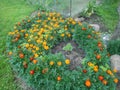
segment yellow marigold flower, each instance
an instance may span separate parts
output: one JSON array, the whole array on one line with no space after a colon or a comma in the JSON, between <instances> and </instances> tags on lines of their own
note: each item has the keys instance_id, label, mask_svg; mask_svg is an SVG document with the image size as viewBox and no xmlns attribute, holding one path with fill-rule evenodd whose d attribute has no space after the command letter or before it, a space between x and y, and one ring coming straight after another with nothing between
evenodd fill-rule
<instances>
[{"instance_id":1,"label":"yellow marigold flower","mask_svg":"<svg viewBox=\"0 0 120 90\"><path fill-rule=\"evenodd\" d=\"M32 50L33 53L35 53L35 50Z\"/></svg>"},{"instance_id":2,"label":"yellow marigold flower","mask_svg":"<svg viewBox=\"0 0 120 90\"><path fill-rule=\"evenodd\" d=\"M35 21L39 23L42 21L40 20Z\"/></svg>"},{"instance_id":3,"label":"yellow marigold flower","mask_svg":"<svg viewBox=\"0 0 120 90\"><path fill-rule=\"evenodd\" d=\"M69 37L71 37L71 34L66 35Z\"/></svg>"},{"instance_id":4,"label":"yellow marigold flower","mask_svg":"<svg viewBox=\"0 0 120 90\"><path fill-rule=\"evenodd\" d=\"M119 80L117 79L119 78L115 78L114 81L116 84L117 84Z\"/></svg>"},{"instance_id":5,"label":"yellow marigold flower","mask_svg":"<svg viewBox=\"0 0 120 90\"><path fill-rule=\"evenodd\" d=\"M9 53L8 51L8 55L12 55L12 54L11 50Z\"/></svg>"},{"instance_id":6,"label":"yellow marigold flower","mask_svg":"<svg viewBox=\"0 0 120 90\"><path fill-rule=\"evenodd\" d=\"M15 33L18 33L18 30L15 30Z\"/></svg>"},{"instance_id":7,"label":"yellow marigold flower","mask_svg":"<svg viewBox=\"0 0 120 90\"><path fill-rule=\"evenodd\" d=\"M28 34L26 32L25 37L28 37Z\"/></svg>"},{"instance_id":8,"label":"yellow marigold flower","mask_svg":"<svg viewBox=\"0 0 120 90\"><path fill-rule=\"evenodd\" d=\"M29 42L31 42L30 38L28 41Z\"/></svg>"},{"instance_id":9,"label":"yellow marigold flower","mask_svg":"<svg viewBox=\"0 0 120 90\"><path fill-rule=\"evenodd\" d=\"M70 60L68 59L66 59L65 62L67 65L70 64Z\"/></svg>"},{"instance_id":10,"label":"yellow marigold flower","mask_svg":"<svg viewBox=\"0 0 120 90\"><path fill-rule=\"evenodd\" d=\"M44 49L47 50L50 48L48 46L44 46Z\"/></svg>"},{"instance_id":11,"label":"yellow marigold flower","mask_svg":"<svg viewBox=\"0 0 120 90\"><path fill-rule=\"evenodd\" d=\"M26 30L21 30L22 33L26 32L24 31Z\"/></svg>"},{"instance_id":12,"label":"yellow marigold flower","mask_svg":"<svg viewBox=\"0 0 120 90\"><path fill-rule=\"evenodd\" d=\"M61 33L61 37L64 37L66 35L62 34Z\"/></svg>"},{"instance_id":13,"label":"yellow marigold flower","mask_svg":"<svg viewBox=\"0 0 120 90\"><path fill-rule=\"evenodd\" d=\"M42 42L38 39L38 40L35 41L38 43Z\"/></svg>"},{"instance_id":14,"label":"yellow marigold flower","mask_svg":"<svg viewBox=\"0 0 120 90\"><path fill-rule=\"evenodd\" d=\"M114 75L113 74L111 70L107 70L106 73L110 75Z\"/></svg>"},{"instance_id":15,"label":"yellow marigold flower","mask_svg":"<svg viewBox=\"0 0 120 90\"><path fill-rule=\"evenodd\" d=\"M44 47L47 43L45 40L43 43L43 45Z\"/></svg>"},{"instance_id":16,"label":"yellow marigold flower","mask_svg":"<svg viewBox=\"0 0 120 90\"><path fill-rule=\"evenodd\" d=\"M39 56L36 52L36 54L34 54L35 58L37 58Z\"/></svg>"},{"instance_id":17,"label":"yellow marigold flower","mask_svg":"<svg viewBox=\"0 0 120 90\"><path fill-rule=\"evenodd\" d=\"M27 49L29 46L29 44L24 45L26 46Z\"/></svg>"},{"instance_id":18,"label":"yellow marigold flower","mask_svg":"<svg viewBox=\"0 0 120 90\"><path fill-rule=\"evenodd\" d=\"M40 50L39 49L39 47L36 47L36 51Z\"/></svg>"},{"instance_id":19,"label":"yellow marigold flower","mask_svg":"<svg viewBox=\"0 0 120 90\"><path fill-rule=\"evenodd\" d=\"M113 69L113 72L116 73L119 71L117 69Z\"/></svg>"},{"instance_id":20,"label":"yellow marigold flower","mask_svg":"<svg viewBox=\"0 0 120 90\"><path fill-rule=\"evenodd\" d=\"M93 68L94 64L92 62L88 62L88 66L92 66Z\"/></svg>"},{"instance_id":21,"label":"yellow marigold flower","mask_svg":"<svg viewBox=\"0 0 120 90\"><path fill-rule=\"evenodd\" d=\"M30 44L31 49L33 46L33 44Z\"/></svg>"},{"instance_id":22,"label":"yellow marigold flower","mask_svg":"<svg viewBox=\"0 0 120 90\"><path fill-rule=\"evenodd\" d=\"M51 20L50 16L49 18L48 16L48 20Z\"/></svg>"},{"instance_id":23,"label":"yellow marigold flower","mask_svg":"<svg viewBox=\"0 0 120 90\"><path fill-rule=\"evenodd\" d=\"M36 49L36 46L33 46L34 49Z\"/></svg>"},{"instance_id":24,"label":"yellow marigold flower","mask_svg":"<svg viewBox=\"0 0 120 90\"><path fill-rule=\"evenodd\" d=\"M54 63L53 61L49 61L51 62L49 63L51 66L55 64Z\"/></svg>"},{"instance_id":25,"label":"yellow marigold flower","mask_svg":"<svg viewBox=\"0 0 120 90\"><path fill-rule=\"evenodd\" d=\"M62 64L61 60L60 62L59 60L57 63L58 66L61 66Z\"/></svg>"},{"instance_id":26,"label":"yellow marigold flower","mask_svg":"<svg viewBox=\"0 0 120 90\"><path fill-rule=\"evenodd\" d=\"M74 21L72 21L72 24L75 25L77 23Z\"/></svg>"},{"instance_id":27,"label":"yellow marigold flower","mask_svg":"<svg viewBox=\"0 0 120 90\"><path fill-rule=\"evenodd\" d=\"M98 68L94 67L93 71L94 69L94 72L98 72Z\"/></svg>"}]
</instances>

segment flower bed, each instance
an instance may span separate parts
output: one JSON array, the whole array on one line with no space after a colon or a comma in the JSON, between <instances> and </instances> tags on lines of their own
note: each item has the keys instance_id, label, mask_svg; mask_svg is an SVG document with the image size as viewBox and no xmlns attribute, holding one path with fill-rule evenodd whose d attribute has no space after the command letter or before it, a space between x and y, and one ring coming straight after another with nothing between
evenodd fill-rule
<instances>
[{"instance_id":1,"label":"flower bed","mask_svg":"<svg viewBox=\"0 0 120 90\"><path fill-rule=\"evenodd\" d=\"M105 48L100 38L99 37L98 32L95 32L93 28L90 26L86 24L82 24L81 22L75 22L74 19L70 18L63 18L59 13L51 12L43 12L38 14L36 17L32 18L27 17L27 18L18 23L14 26L14 30L13 32L9 32L7 44L8 52L9 57L10 55L10 62L14 70L18 72L19 76L23 78L28 84L37 89L44 90L97 90L101 90L101 89L105 90L109 89L111 90L115 90L118 80L116 76L116 70L111 70L110 66L109 58L109 54ZM77 48L82 48L85 52L86 56L85 57L82 61L82 67L78 66L74 70L70 70L69 67L71 63L70 59L65 57L62 53L57 53L53 54L51 51L54 47L62 42L65 42L73 40L79 45Z\"/></svg>"}]
</instances>

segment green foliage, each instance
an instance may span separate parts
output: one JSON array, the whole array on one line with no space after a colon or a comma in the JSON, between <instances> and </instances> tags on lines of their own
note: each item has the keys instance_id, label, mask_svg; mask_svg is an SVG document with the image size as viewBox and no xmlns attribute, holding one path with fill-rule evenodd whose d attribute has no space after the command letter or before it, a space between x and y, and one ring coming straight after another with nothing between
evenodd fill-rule
<instances>
[{"instance_id":1,"label":"green foliage","mask_svg":"<svg viewBox=\"0 0 120 90\"><path fill-rule=\"evenodd\" d=\"M72 51L73 47L71 44L72 43L68 43L67 45L63 47L63 50L68 51Z\"/></svg>"},{"instance_id":2,"label":"green foliage","mask_svg":"<svg viewBox=\"0 0 120 90\"><path fill-rule=\"evenodd\" d=\"M111 69L109 65L109 56L107 56L108 53L103 44L102 40L100 40L99 33L95 31L94 31L93 27L90 26L86 24L83 24L79 22L75 22L75 20L71 18L68 18L64 19L59 13L53 12L42 12L37 14L34 18L30 18L28 17L24 19L20 22L16 23L12 32L9 32L7 42L7 46L8 54L10 61L10 62L13 67L18 73L20 77L24 78L25 81L29 84L36 89L49 90L95 90L99 88L99 90L104 89L102 90L110 89L115 90L116 85L114 81L115 78L116 80L116 74ZM76 69L72 70L69 69L72 64L71 65L71 60L65 57L62 53L58 53L54 54L51 51L55 46L56 45L64 41L65 42L70 40L74 40L79 46L79 47L84 49L86 54L86 58L85 56L83 63L82 61L82 68L79 66L76 67ZM102 80L98 77L101 76L104 78ZM71 47L72 46L68 44L67 46Z\"/></svg>"},{"instance_id":3,"label":"green foliage","mask_svg":"<svg viewBox=\"0 0 120 90\"><path fill-rule=\"evenodd\" d=\"M89 2L89 3L86 9L81 12L80 15L81 16L86 17L90 17L91 15L95 13L95 10L97 6L96 5L96 0L92 0L90 1Z\"/></svg>"},{"instance_id":4,"label":"green foliage","mask_svg":"<svg viewBox=\"0 0 120 90\"><path fill-rule=\"evenodd\" d=\"M107 49L108 51L111 55L115 54L119 54L120 56L120 40L112 40L108 42Z\"/></svg>"}]
</instances>

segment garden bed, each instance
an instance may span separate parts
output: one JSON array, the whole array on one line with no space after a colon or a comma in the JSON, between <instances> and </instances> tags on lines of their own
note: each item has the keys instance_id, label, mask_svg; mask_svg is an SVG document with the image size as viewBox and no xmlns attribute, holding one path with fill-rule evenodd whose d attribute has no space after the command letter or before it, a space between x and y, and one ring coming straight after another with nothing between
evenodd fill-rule
<instances>
[{"instance_id":1,"label":"garden bed","mask_svg":"<svg viewBox=\"0 0 120 90\"><path fill-rule=\"evenodd\" d=\"M116 83L118 83L118 80L116 76L116 70L112 70L109 64L109 54L106 49L101 39L100 40L99 32L94 31L93 27L87 24L81 23L82 22L77 22L72 18L63 18L59 13L53 12L41 12L43 13L38 13L34 18L30 18L28 17L20 22L17 23L14 27L14 31L9 33L7 45L8 49L8 54L10 57L10 62L13 68L24 81L32 87L36 89L47 90L58 90L63 89L68 90L72 89L73 90L79 89L90 90L97 89L101 89L105 90L107 89L111 89L115 90L116 86Z\"/></svg>"}]
</instances>

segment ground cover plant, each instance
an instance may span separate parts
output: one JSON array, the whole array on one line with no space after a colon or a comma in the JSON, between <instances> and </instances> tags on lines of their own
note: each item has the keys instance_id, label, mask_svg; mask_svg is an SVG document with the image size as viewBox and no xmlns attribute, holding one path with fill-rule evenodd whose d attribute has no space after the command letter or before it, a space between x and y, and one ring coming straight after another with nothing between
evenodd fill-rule
<instances>
[{"instance_id":1,"label":"ground cover plant","mask_svg":"<svg viewBox=\"0 0 120 90\"><path fill-rule=\"evenodd\" d=\"M13 66L13 68L18 74L21 77L30 85L34 88L40 90L38 89L45 90L82 90L101 90L101 89L105 90L109 89L110 90L115 90L116 88L116 84L118 83L118 79L115 73L118 71L110 69L109 55L102 41L99 36L99 32L94 31L93 27L89 25L79 22L74 21L74 19L70 18L64 18L59 14L61 13L51 12L39 12L35 17L31 18L27 17L21 21L15 24L14 29L11 33L10 31L8 35L7 46L7 50L11 65ZM72 70L70 68L71 62L70 58L66 58L61 52L56 53L52 53L52 49L54 49L54 47L62 42L72 41L71 40L75 41L78 45L77 49L78 48L82 48L85 52L85 58L81 61L82 66L76 66L76 68ZM72 51L72 47L69 42L66 47L62 48L65 50Z\"/></svg>"}]
</instances>

